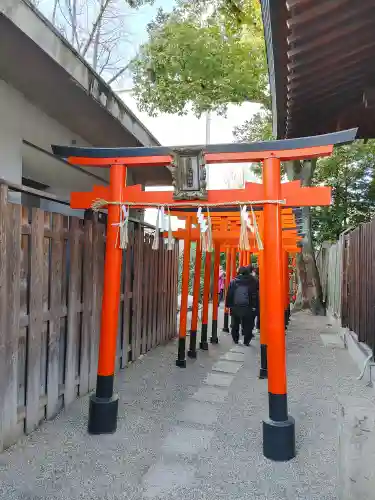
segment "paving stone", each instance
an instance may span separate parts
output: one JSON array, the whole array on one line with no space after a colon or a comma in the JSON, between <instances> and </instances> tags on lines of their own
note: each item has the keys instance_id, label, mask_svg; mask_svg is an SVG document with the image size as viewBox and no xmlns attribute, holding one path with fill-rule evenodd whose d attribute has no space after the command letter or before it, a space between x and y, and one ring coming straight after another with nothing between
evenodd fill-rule
<instances>
[{"instance_id":1,"label":"paving stone","mask_svg":"<svg viewBox=\"0 0 375 500\"><path fill-rule=\"evenodd\" d=\"M196 400L209 402L212 403L223 403L228 395L228 390L226 389L206 385L200 388L199 388L197 392L191 397Z\"/></svg>"},{"instance_id":2,"label":"paving stone","mask_svg":"<svg viewBox=\"0 0 375 500\"><path fill-rule=\"evenodd\" d=\"M230 349L230 352L235 353L239 353L246 354L248 352L249 348L250 347L238 345L236 345Z\"/></svg>"},{"instance_id":3,"label":"paving stone","mask_svg":"<svg viewBox=\"0 0 375 500\"><path fill-rule=\"evenodd\" d=\"M245 357L244 354L244 353L231 352L231 351L223 355L220 359L228 361L240 362L244 362Z\"/></svg>"},{"instance_id":4,"label":"paving stone","mask_svg":"<svg viewBox=\"0 0 375 500\"><path fill-rule=\"evenodd\" d=\"M335 334L320 334L320 336L324 345L325 346L329 346L336 347L344 349L345 347L341 337L339 335Z\"/></svg>"},{"instance_id":5,"label":"paving stone","mask_svg":"<svg viewBox=\"0 0 375 500\"><path fill-rule=\"evenodd\" d=\"M177 488L183 486L187 486L194 478L195 472L195 468L186 464L174 463L167 464L162 462L158 462L150 468L143 478L142 484L143 482L144 490L143 497L150 499L157 497L161 497L172 492Z\"/></svg>"},{"instance_id":6,"label":"paving stone","mask_svg":"<svg viewBox=\"0 0 375 500\"><path fill-rule=\"evenodd\" d=\"M176 426L168 435L162 446L162 452L167 453L191 455L195 455L203 450L207 449L214 434L214 431L203 429L196 429L185 427Z\"/></svg>"},{"instance_id":7,"label":"paving stone","mask_svg":"<svg viewBox=\"0 0 375 500\"><path fill-rule=\"evenodd\" d=\"M242 366L241 364L233 362L227 361L219 361L213 365L212 369L213 371L227 373L231 374L235 374L239 371Z\"/></svg>"},{"instance_id":8,"label":"paving stone","mask_svg":"<svg viewBox=\"0 0 375 500\"><path fill-rule=\"evenodd\" d=\"M204 381L207 385L223 387L229 387L233 381L235 376L221 373L210 373L206 378Z\"/></svg>"},{"instance_id":9,"label":"paving stone","mask_svg":"<svg viewBox=\"0 0 375 500\"><path fill-rule=\"evenodd\" d=\"M191 422L204 425L211 425L216 422L218 417L218 413L217 408L213 405L208 403L195 401L189 401L185 406L182 411L178 417L178 421L179 420L187 422Z\"/></svg>"}]
</instances>

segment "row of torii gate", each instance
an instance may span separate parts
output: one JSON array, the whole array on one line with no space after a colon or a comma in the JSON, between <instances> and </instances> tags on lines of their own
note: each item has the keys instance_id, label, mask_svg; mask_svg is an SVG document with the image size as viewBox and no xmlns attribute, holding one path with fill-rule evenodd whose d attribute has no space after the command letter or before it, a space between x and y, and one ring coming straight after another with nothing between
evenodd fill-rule
<instances>
[{"instance_id":1,"label":"row of torii gate","mask_svg":"<svg viewBox=\"0 0 375 500\"><path fill-rule=\"evenodd\" d=\"M190 148L147 147L131 148L85 148L53 146L54 153L74 165L105 167L110 169L110 187L95 186L92 192L71 193L71 209L108 208L107 232L98 370L96 392L90 399L88 431L93 434L114 433L117 427L118 397L114 392L114 381L121 280L122 250L118 243L119 225L123 224L122 205L134 208L169 207L171 214L186 218L186 228L174 235L184 240L184 250L177 366L186 367L186 331L187 297L191 242L198 239L197 229L192 226L199 206L212 212L218 217L212 231L217 263L221 247L227 248L233 264L239 237L237 221L233 219L233 211L249 205L262 210L260 225L264 248L260 254L260 287L262 363L261 368L268 371L269 417L263 421L263 450L265 457L277 461L289 460L295 456L295 421L288 413L287 394L285 324L287 254L298 252L298 234L283 230L283 219L291 214L283 211L292 207L330 205L332 190L328 187L302 187L298 181L281 183L281 162L314 158L331 155L334 145L354 141L357 129L327 135L260 143L212 145ZM248 184L241 190L205 190L205 179L203 165L208 164L262 162L263 184ZM172 168L175 192L146 192L139 186L126 186L127 167L166 167ZM200 192L181 192L181 171L187 171L190 185L200 184ZM201 346L207 348L207 313L204 312ZM204 311L208 311L208 264L206 264L206 286ZM212 341L217 342L217 315L215 315L216 327L212 333ZM195 345L190 344L188 353L191 357L195 357ZM216 262L214 284L218 282L218 265ZM206 262L210 262L210 254L206 253ZM250 251L256 249L252 241ZM214 316L218 306L214 303ZM198 249L197 267L200 261ZM195 342L193 334L191 342Z\"/></svg>"}]
</instances>

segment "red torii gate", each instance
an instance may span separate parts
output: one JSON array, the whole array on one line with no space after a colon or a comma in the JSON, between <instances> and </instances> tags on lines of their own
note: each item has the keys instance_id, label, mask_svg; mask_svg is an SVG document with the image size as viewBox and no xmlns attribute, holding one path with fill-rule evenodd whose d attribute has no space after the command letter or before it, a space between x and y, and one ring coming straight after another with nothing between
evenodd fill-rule
<instances>
[{"instance_id":1,"label":"red torii gate","mask_svg":"<svg viewBox=\"0 0 375 500\"><path fill-rule=\"evenodd\" d=\"M212 236L215 256L214 261L212 317L211 343L218 343L217 329L218 309L218 287L220 256L222 249L226 250L227 287L235 274L236 257L231 258L232 250L237 254L240 236L239 214L215 212L211 215L212 225ZM198 317L198 306L201 270L201 246L197 243L196 256L192 314L188 357L195 359L197 355L196 348ZM282 242L283 252L285 259L289 253L299 253L302 249L296 245L302 239L297 233L292 209L282 210L284 217L282 219ZM208 351L208 301L210 290L210 268L211 260L210 254L206 255L201 334L200 349ZM240 266L249 265L251 254L257 254L260 271L260 293L263 294L263 252L258 249L255 235L249 235L249 251L240 251ZM260 364L260 378L267 378L267 345L265 327L264 322L260 330L260 347L261 351ZM289 289L286 293L289 282L287 276L289 272L286 268L287 262L283 259L284 269L285 321L289 321ZM171 209L172 214L184 219L191 218L193 224L197 225L196 213L190 212L182 212ZM179 240L185 240L188 228L173 231L173 236ZM191 241L200 242L200 230L196 226L191 232ZM186 333L186 317L181 317L179 335L184 337ZM261 211L256 211L260 235L263 235L263 219ZM224 332L229 332L228 323L228 311L226 310L224 316ZM266 308L265 300L260 300L260 315L264 316ZM181 299L182 304L187 300L188 290L183 288ZM168 233L164 232L166 238Z\"/></svg>"},{"instance_id":2,"label":"red torii gate","mask_svg":"<svg viewBox=\"0 0 375 500\"><path fill-rule=\"evenodd\" d=\"M263 451L265 456L274 460L289 460L295 456L295 420L288 415L284 321L284 308L282 282L282 253L280 208L283 201L288 206L330 205L331 188L323 187L301 188L299 181L281 184L281 162L293 160L313 158L331 155L334 144L351 142L355 138L356 129L323 136L248 144L211 145L199 148L207 163L263 162L263 185L247 185L243 190L208 191L207 200L187 201L176 201L171 192L143 192L140 186L126 187L126 167L147 166L169 166L173 158L173 149L164 147L148 148L85 148L52 146L54 153L76 165L110 167L110 188L95 187L92 193L71 193L71 208L90 209L98 198L102 198L102 206L108 206L106 255L97 384L95 396L91 396L88 429L90 433L114 433L117 426L118 396L113 393L118 315L119 310L122 250L116 244L122 204L140 208L162 205L177 206L201 206L257 203L264 206L264 247L265 295L268 303L272 303L272 313L266 316L268 338L268 365L269 419L263 422ZM191 226L188 223L182 287L186 287L190 254ZM185 338L180 336L177 365L182 366L185 359ZM186 314L187 304L181 304L181 316Z\"/></svg>"}]
</instances>

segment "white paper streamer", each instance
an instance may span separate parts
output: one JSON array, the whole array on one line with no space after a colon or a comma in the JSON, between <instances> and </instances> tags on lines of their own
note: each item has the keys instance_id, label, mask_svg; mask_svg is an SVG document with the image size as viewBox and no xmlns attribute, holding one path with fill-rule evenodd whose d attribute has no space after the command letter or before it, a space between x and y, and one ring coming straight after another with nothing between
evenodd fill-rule
<instances>
[{"instance_id":1,"label":"white paper streamer","mask_svg":"<svg viewBox=\"0 0 375 500\"><path fill-rule=\"evenodd\" d=\"M153 242L152 246L152 250L156 250L155 251L159 249L159 239L160 221L160 207L158 207L157 210L157 215L155 227L155 233Z\"/></svg>"},{"instance_id":2,"label":"white paper streamer","mask_svg":"<svg viewBox=\"0 0 375 500\"><path fill-rule=\"evenodd\" d=\"M212 223L208 207L207 209L207 230L206 234L207 242L207 251L211 253L215 250L214 249L212 234Z\"/></svg>"},{"instance_id":3,"label":"white paper streamer","mask_svg":"<svg viewBox=\"0 0 375 500\"><path fill-rule=\"evenodd\" d=\"M167 249L168 251L172 251L174 248L174 240L172 230L172 223L169 206L167 209L168 211L168 232Z\"/></svg>"}]
</instances>

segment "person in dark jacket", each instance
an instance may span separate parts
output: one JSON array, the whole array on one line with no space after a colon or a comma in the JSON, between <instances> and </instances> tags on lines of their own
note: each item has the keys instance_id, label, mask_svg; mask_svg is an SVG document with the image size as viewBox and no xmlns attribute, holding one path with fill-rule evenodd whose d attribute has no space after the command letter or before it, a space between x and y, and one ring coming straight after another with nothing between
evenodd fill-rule
<instances>
[{"instance_id":1,"label":"person in dark jacket","mask_svg":"<svg viewBox=\"0 0 375 500\"><path fill-rule=\"evenodd\" d=\"M239 341L239 332L241 324L244 337L244 345L249 345L253 336L254 323L259 301L259 289L257 280L251 274L249 268L245 267L240 267L238 274L231 282L228 289L225 306L230 309L232 318L231 331L233 340L237 345Z\"/></svg>"}]
</instances>

